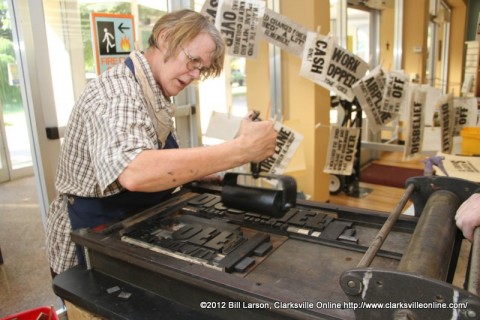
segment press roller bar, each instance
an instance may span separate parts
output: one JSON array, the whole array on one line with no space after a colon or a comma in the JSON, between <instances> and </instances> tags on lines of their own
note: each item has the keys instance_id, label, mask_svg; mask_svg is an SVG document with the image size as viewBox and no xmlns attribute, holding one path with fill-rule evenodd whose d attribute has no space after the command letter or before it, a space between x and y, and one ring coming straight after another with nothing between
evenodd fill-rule
<instances>
[{"instance_id":1,"label":"press roller bar","mask_svg":"<svg viewBox=\"0 0 480 320\"><path fill-rule=\"evenodd\" d=\"M454 219L455 214L461 202L458 195L448 190L441 189L430 193L425 204L422 207L422 212L408 246L398 266L398 271L410 272L420 274L428 277L445 281L448 275L448 271L454 250L455 238L457 230ZM410 183L394 211L389 216L364 255L357 266L357 268L364 268L370 266L377 253L396 222L409 197L420 188L416 184ZM471 285L478 288L478 282Z\"/></svg>"},{"instance_id":2,"label":"press roller bar","mask_svg":"<svg viewBox=\"0 0 480 320\"><path fill-rule=\"evenodd\" d=\"M461 202L454 193L446 190L440 190L431 194L423 210L411 239L409 245L400 262L398 267L398 271L411 272L437 279L445 281L447 276L450 262L452 257L455 235L457 230L454 219L455 213Z\"/></svg>"},{"instance_id":3,"label":"press roller bar","mask_svg":"<svg viewBox=\"0 0 480 320\"><path fill-rule=\"evenodd\" d=\"M478 296L480 292L480 271L479 273L480 267L480 227L477 227L474 232L471 254L471 263L468 284L468 291Z\"/></svg>"},{"instance_id":4,"label":"press roller bar","mask_svg":"<svg viewBox=\"0 0 480 320\"><path fill-rule=\"evenodd\" d=\"M414 191L416 187L411 183L407 188L399 202L393 212L390 214L368 249L356 267L359 268L368 267L371 263L379 250L401 214L403 209L408 201L409 198Z\"/></svg>"}]
</instances>

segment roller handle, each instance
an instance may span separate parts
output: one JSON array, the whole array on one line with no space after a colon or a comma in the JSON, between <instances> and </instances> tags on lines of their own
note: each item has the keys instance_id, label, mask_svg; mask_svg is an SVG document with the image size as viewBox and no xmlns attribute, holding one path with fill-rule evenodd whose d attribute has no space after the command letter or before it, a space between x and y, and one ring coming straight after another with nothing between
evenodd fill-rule
<instances>
[{"instance_id":1,"label":"roller handle","mask_svg":"<svg viewBox=\"0 0 480 320\"><path fill-rule=\"evenodd\" d=\"M260 163L256 163L252 162L251 164L250 162L250 170L252 175L254 179L258 179L260 175L261 167L261 161ZM249 119L252 121L261 121L260 117L259 119L260 112L255 110L249 115Z\"/></svg>"}]
</instances>

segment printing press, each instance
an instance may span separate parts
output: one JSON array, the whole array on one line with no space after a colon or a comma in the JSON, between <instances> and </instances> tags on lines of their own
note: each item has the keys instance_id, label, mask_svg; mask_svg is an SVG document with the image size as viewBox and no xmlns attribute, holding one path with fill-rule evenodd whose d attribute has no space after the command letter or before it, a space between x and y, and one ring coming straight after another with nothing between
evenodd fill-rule
<instances>
[{"instance_id":1,"label":"printing press","mask_svg":"<svg viewBox=\"0 0 480 320\"><path fill-rule=\"evenodd\" d=\"M479 232L475 231L466 290L451 284L456 268L462 237L454 222L455 211L470 195L478 190L478 185L469 181L446 177L415 177L407 180L404 194L393 212L387 213L297 199L296 182L288 176L268 176L263 178L272 180L272 188L257 187L242 183L246 178L243 174L227 173L223 186L195 183L183 188L165 202L103 229L83 229L72 232L72 240L85 249L87 269L76 267L56 276L53 287L57 295L97 315L112 319L474 319L480 318L478 243ZM415 216L401 215L402 210L410 199L414 204Z\"/></svg>"}]
</instances>

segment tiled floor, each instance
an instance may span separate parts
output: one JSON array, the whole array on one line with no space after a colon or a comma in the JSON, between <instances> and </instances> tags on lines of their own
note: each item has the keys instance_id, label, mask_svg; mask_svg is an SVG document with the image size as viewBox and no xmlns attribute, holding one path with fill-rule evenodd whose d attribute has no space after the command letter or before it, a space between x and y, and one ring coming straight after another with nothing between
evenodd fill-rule
<instances>
[{"instance_id":1,"label":"tiled floor","mask_svg":"<svg viewBox=\"0 0 480 320\"><path fill-rule=\"evenodd\" d=\"M53 306L57 311L63 307L59 298L53 293L51 285L51 278L45 250L45 237L34 177L28 177L6 183L0 184L0 246L4 261L0 268L0 318L16 313L36 308L42 306Z\"/></svg>"}]
</instances>

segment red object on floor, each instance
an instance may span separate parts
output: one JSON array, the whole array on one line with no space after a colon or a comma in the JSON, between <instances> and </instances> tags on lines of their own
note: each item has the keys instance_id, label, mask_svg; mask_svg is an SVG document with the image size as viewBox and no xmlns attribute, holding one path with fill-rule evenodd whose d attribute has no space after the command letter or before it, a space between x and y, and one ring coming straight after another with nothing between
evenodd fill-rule
<instances>
[{"instance_id":1,"label":"red object on floor","mask_svg":"<svg viewBox=\"0 0 480 320\"><path fill-rule=\"evenodd\" d=\"M39 307L37 308L25 311L10 315L4 318L1 318L0 320L54 320L58 320L58 318L55 309L54 309L50 307Z\"/></svg>"},{"instance_id":2,"label":"red object on floor","mask_svg":"<svg viewBox=\"0 0 480 320\"><path fill-rule=\"evenodd\" d=\"M363 182L399 188L405 188L405 182L409 177L423 176L423 170L419 169L415 169L402 167L398 167L378 164L373 163L368 166L361 171L359 179L362 183Z\"/></svg>"}]
</instances>

